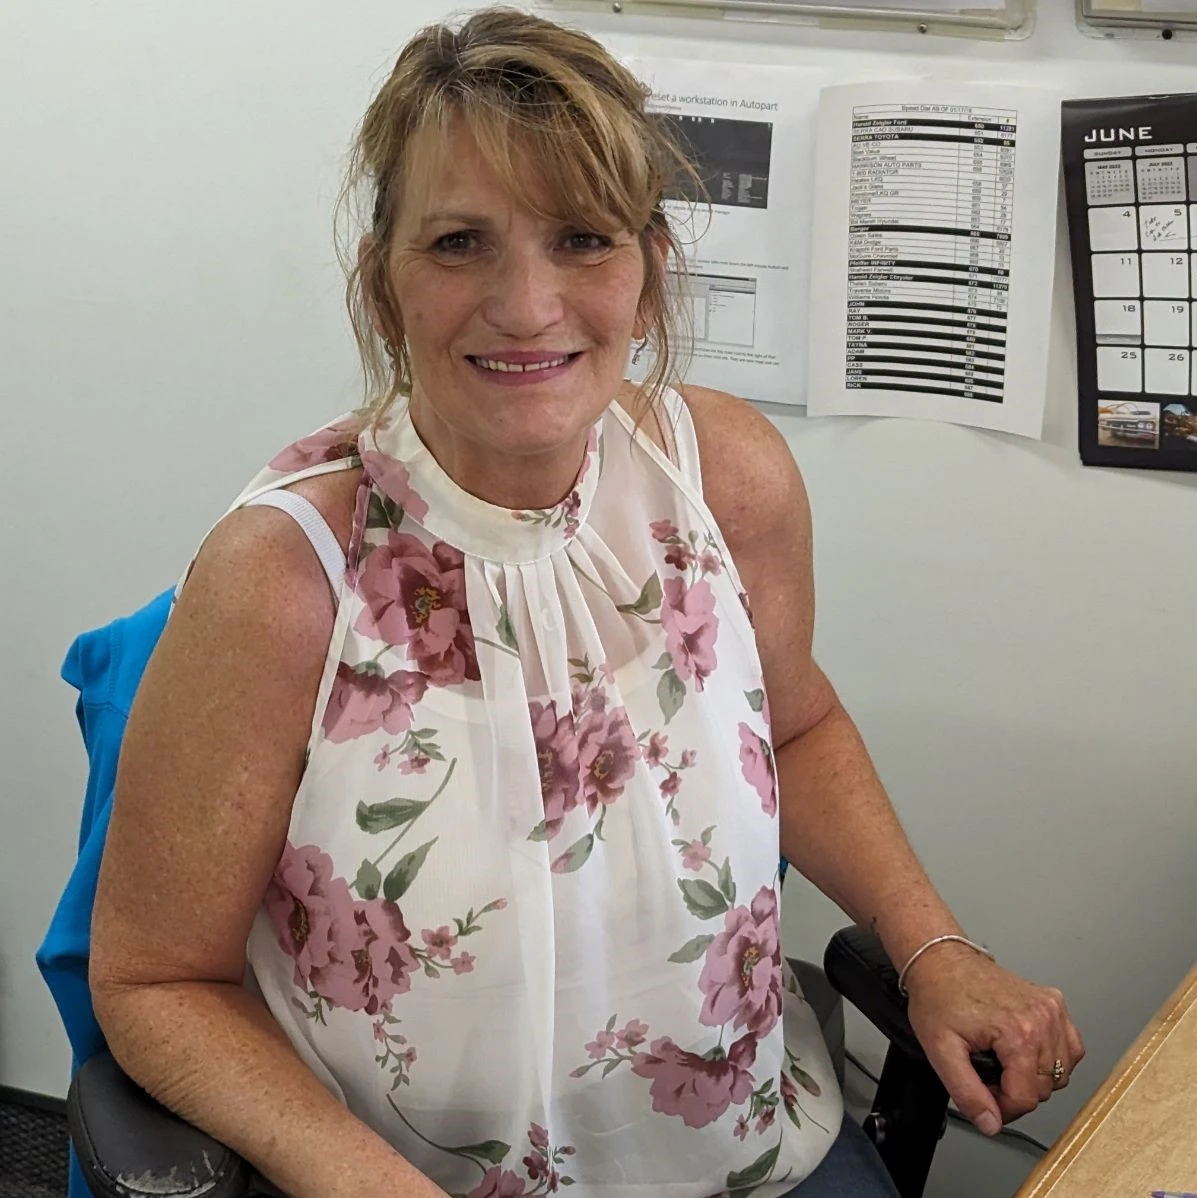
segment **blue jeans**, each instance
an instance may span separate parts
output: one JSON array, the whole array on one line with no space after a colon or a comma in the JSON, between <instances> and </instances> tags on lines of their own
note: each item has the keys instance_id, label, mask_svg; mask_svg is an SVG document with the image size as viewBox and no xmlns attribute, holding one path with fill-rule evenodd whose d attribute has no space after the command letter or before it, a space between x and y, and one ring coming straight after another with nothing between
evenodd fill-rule
<instances>
[{"instance_id":1,"label":"blue jeans","mask_svg":"<svg viewBox=\"0 0 1197 1198\"><path fill-rule=\"evenodd\" d=\"M897 1198L897 1192L875 1149L859 1126L845 1114L839 1134L825 1158L812 1174L782 1198Z\"/></svg>"}]
</instances>

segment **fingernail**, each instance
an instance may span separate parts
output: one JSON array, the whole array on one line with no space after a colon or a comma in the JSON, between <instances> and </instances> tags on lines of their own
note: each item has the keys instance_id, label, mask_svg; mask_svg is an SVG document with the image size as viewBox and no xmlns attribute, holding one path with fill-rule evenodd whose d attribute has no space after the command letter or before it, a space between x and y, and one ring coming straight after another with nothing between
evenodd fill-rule
<instances>
[{"instance_id":1,"label":"fingernail","mask_svg":"<svg viewBox=\"0 0 1197 1198\"><path fill-rule=\"evenodd\" d=\"M1000 1121L993 1113L986 1111L981 1114L977 1119L976 1124L979 1130L987 1136L994 1136L999 1132L1001 1126Z\"/></svg>"}]
</instances>

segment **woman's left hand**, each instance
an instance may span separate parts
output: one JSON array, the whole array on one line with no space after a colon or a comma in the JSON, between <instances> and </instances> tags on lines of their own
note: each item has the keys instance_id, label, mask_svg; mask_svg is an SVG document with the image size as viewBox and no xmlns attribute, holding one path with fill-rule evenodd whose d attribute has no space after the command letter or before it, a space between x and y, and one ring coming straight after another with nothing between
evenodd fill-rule
<instances>
[{"instance_id":1,"label":"woman's left hand","mask_svg":"<svg viewBox=\"0 0 1197 1198\"><path fill-rule=\"evenodd\" d=\"M1074 1068L1084 1056L1084 1046L1059 990L1034 985L962 945L947 944L934 948L912 968L908 981L910 1022L931 1063L958 1109L986 1135L995 1135L1002 1125L1030 1112L1068 1082ZM992 1050L1000 1060L1003 1072L1000 1087L986 1087L970 1064L969 1053Z\"/></svg>"}]
</instances>

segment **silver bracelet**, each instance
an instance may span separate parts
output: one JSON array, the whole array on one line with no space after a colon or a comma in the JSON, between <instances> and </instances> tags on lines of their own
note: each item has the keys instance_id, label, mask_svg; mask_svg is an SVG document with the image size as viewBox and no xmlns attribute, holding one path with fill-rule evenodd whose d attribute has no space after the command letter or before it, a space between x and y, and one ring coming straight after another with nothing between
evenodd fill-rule
<instances>
[{"instance_id":1,"label":"silver bracelet","mask_svg":"<svg viewBox=\"0 0 1197 1198\"><path fill-rule=\"evenodd\" d=\"M905 986L905 979L912 965L929 949L941 943L952 942L963 944L992 961L996 960L994 954L986 947L960 935L951 934L935 937L928 941L918 948L909 959L899 974L898 983L899 993L904 997L908 997L908 992Z\"/></svg>"}]
</instances>

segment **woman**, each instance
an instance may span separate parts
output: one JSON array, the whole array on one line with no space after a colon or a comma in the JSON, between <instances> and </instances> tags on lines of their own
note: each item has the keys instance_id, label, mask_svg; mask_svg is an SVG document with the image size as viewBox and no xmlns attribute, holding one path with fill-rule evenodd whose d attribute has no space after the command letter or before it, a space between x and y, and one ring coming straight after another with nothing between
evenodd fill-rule
<instances>
[{"instance_id":1,"label":"woman","mask_svg":"<svg viewBox=\"0 0 1197 1198\"><path fill-rule=\"evenodd\" d=\"M857 920L872 923L905 973L914 1025L959 1107L990 1134L1064 1085L1083 1050L1058 994L1015 979L971 946L915 861L851 721L812 658L810 519L800 476L780 435L745 403L712 390L667 387L675 342L664 279L674 243L660 199L683 162L644 110L645 90L593 40L515 11L492 10L415 37L365 115L346 195L365 191L368 220L350 276L350 308L376 399L367 415L338 422L275 456L204 542L144 679L126 737L93 930L92 988L97 1014L118 1061L159 1100L240 1152L287 1195L517 1195L575 1185L584 1198L670 1194L692 1198L757 1187L761 1197L892 1194L863 1136L846 1122L816 1021L783 969L778 941L778 849ZM1001 1092L991 1095L968 1067L969 1049L991 1047L1006 1067ZM642 388L622 379L630 345L649 344L655 365Z\"/></svg>"}]
</instances>

